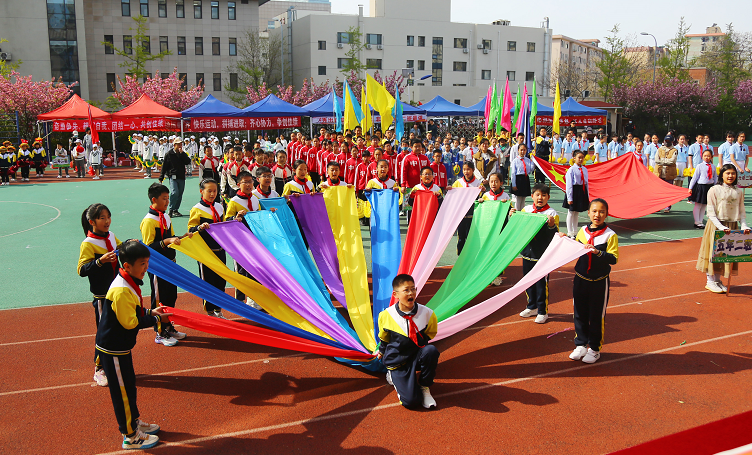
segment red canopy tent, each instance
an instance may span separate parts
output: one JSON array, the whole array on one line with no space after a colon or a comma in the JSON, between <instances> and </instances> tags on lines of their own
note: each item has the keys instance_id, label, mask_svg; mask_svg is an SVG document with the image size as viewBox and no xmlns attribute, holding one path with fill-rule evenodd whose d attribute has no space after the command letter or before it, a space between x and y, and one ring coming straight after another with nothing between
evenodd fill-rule
<instances>
[{"instance_id":1,"label":"red canopy tent","mask_svg":"<svg viewBox=\"0 0 752 455\"><path fill-rule=\"evenodd\" d=\"M177 131L181 130L181 113L170 109L157 103L145 94L142 94L134 103L112 114L112 131Z\"/></svg>"},{"instance_id":2,"label":"red canopy tent","mask_svg":"<svg viewBox=\"0 0 752 455\"><path fill-rule=\"evenodd\" d=\"M92 118L95 124L95 129L99 131L109 131L107 127L111 118L110 114L96 107L92 106L77 95L75 94L61 106L47 113L41 114L37 116L37 120L43 122L53 121L53 131L84 131L89 125L89 109L91 109Z\"/></svg>"}]
</instances>

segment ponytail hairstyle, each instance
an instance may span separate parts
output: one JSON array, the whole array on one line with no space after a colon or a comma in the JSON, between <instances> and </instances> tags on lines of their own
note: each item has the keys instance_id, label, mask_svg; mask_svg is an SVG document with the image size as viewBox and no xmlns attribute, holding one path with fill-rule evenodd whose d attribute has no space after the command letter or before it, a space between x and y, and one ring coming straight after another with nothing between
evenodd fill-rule
<instances>
[{"instance_id":1,"label":"ponytail hairstyle","mask_svg":"<svg viewBox=\"0 0 752 455\"><path fill-rule=\"evenodd\" d=\"M90 221L94 220L100 217L103 211L107 211L111 217L111 212L104 204L98 203L94 203L84 210L81 217L82 227L85 235L86 235L93 230Z\"/></svg>"}]
</instances>

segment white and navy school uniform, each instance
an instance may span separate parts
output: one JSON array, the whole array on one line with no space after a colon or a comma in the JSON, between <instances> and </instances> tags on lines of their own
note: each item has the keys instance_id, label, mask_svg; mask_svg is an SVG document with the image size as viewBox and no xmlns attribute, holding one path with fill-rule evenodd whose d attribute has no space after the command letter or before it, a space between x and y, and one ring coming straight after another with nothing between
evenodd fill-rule
<instances>
[{"instance_id":1,"label":"white and navy school uniform","mask_svg":"<svg viewBox=\"0 0 752 455\"><path fill-rule=\"evenodd\" d=\"M716 183L716 169L712 163L706 163L704 161L696 167L689 185L689 189L693 192L692 193L687 200L700 204L707 204L707 195L709 191Z\"/></svg>"},{"instance_id":2,"label":"white and navy school uniform","mask_svg":"<svg viewBox=\"0 0 752 455\"><path fill-rule=\"evenodd\" d=\"M677 171L677 176L674 180L683 181L684 177L684 171L687 167L687 164L689 156L689 146L686 145L682 146L676 145L677 153L676 165Z\"/></svg>"},{"instance_id":3,"label":"white and navy school uniform","mask_svg":"<svg viewBox=\"0 0 752 455\"><path fill-rule=\"evenodd\" d=\"M521 159L518 155L511 163L510 171L511 187L512 185L511 194L518 196L526 197L531 195L530 181L528 176L533 173L535 166L529 158L525 157Z\"/></svg>"},{"instance_id":4,"label":"white and navy school uniform","mask_svg":"<svg viewBox=\"0 0 752 455\"><path fill-rule=\"evenodd\" d=\"M188 224L189 232L199 232L199 234L213 253L224 263L226 262L226 256L225 252L219 244L204 230L199 231L198 227L204 223L212 224L223 221L224 210L223 205L215 201L211 205L202 199L199 203L191 207ZM200 262L198 262L200 275L203 280L223 292L226 284L226 280ZM207 313L212 314L217 311L221 311L220 307L210 302L203 300L204 309Z\"/></svg>"},{"instance_id":5,"label":"white and navy school uniform","mask_svg":"<svg viewBox=\"0 0 752 455\"><path fill-rule=\"evenodd\" d=\"M457 247L457 252L458 256L461 253L469 233L472 222L472 219L474 211L474 206L473 204L459 224L457 230L458 234ZM461 188L472 187L477 188L481 186L481 180L473 176L473 179L468 181L463 174L463 175L454 182L452 186L454 188Z\"/></svg>"},{"instance_id":6,"label":"white and navy school uniform","mask_svg":"<svg viewBox=\"0 0 752 455\"><path fill-rule=\"evenodd\" d=\"M274 198L280 197L278 193L270 186L268 193L263 191L260 186L256 186L252 193L259 201L263 199Z\"/></svg>"},{"instance_id":7,"label":"white and navy school uniform","mask_svg":"<svg viewBox=\"0 0 752 455\"><path fill-rule=\"evenodd\" d=\"M597 162L604 162L608 160L608 154L609 150L608 148L608 144L599 141L595 143L594 149L594 153L597 158Z\"/></svg>"},{"instance_id":8,"label":"white and navy school uniform","mask_svg":"<svg viewBox=\"0 0 752 455\"><path fill-rule=\"evenodd\" d=\"M563 207L574 212L580 212L587 211L589 206L588 181L588 171L586 167L573 164L567 171L565 175L566 185L566 198L563 203ZM573 202L570 206L569 201Z\"/></svg>"},{"instance_id":9,"label":"white and navy school uniform","mask_svg":"<svg viewBox=\"0 0 752 455\"><path fill-rule=\"evenodd\" d=\"M695 168L703 162L702 157L703 151L704 153L704 148L702 143L696 142L689 147L688 154L691 158L693 163L693 168Z\"/></svg>"},{"instance_id":10,"label":"white and navy school uniform","mask_svg":"<svg viewBox=\"0 0 752 455\"><path fill-rule=\"evenodd\" d=\"M738 172L743 173L744 171L744 165L748 155L749 155L749 147L745 144L740 145L737 141L731 148L729 154L733 156L737 164L737 168Z\"/></svg>"},{"instance_id":11,"label":"white and navy school uniform","mask_svg":"<svg viewBox=\"0 0 752 455\"><path fill-rule=\"evenodd\" d=\"M557 139L552 140L552 151L554 159L558 161L558 160L561 156L563 143L561 138Z\"/></svg>"},{"instance_id":12,"label":"white and navy school uniform","mask_svg":"<svg viewBox=\"0 0 752 455\"><path fill-rule=\"evenodd\" d=\"M548 223L544 224L521 253L523 260L523 275L529 273L537 263L540 258L558 231L559 221L559 217L557 212L547 204L542 207L538 207L533 204L524 207L522 211L526 213L536 213L553 217L555 221L554 226L549 226ZM537 314L542 315L548 314L549 295L548 286L548 282L549 276L547 275L532 285L526 290L527 304L527 309L533 310L537 310Z\"/></svg>"}]
</instances>

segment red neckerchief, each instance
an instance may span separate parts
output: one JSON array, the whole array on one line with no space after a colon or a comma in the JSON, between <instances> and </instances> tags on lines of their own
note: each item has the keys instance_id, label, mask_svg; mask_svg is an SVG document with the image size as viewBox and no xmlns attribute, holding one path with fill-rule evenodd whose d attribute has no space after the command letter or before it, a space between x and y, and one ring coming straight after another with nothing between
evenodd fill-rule
<instances>
[{"instance_id":1,"label":"red neckerchief","mask_svg":"<svg viewBox=\"0 0 752 455\"><path fill-rule=\"evenodd\" d=\"M707 166L707 175L708 179L712 181L712 169L710 164L706 163L705 163Z\"/></svg>"},{"instance_id":2,"label":"red neckerchief","mask_svg":"<svg viewBox=\"0 0 752 455\"><path fill-rule=\"evenodd\" d=\"M426 187L423 183L424 182L420 182L420 184L423 188L423 189L427 191L431 191L432 185L433 187L433 183L432 182L430 187Z\"/></svg>"},{"instance_id":3,"label":"red neckerchief","mask_svg":"<svg viewBox=\"0 0 752 455\"><path fill-rule=\"evenodd\" d=\"M141 306L141 312L143 312L143 300L140 288L135 282L131 276L121 267L118 272L124 279L133 289L136 293L139 299ZM143 313L140 315L143 316Z\"/></svg>"},{"instance_id":4,"label":"red neckerchief","mask_svg":"<svg viewBox=\"0 0 752 455\"><path fill-rule=\"evenodd\" d=\"M236 194L242 198L248 199L247 200L248 206L248 210L250 211L254 210L252 208L252 196L250 193L248 194L243 193L242 191L238 191Z\"/></svg>"},{"instance_id":5,"label":"red neckerchief","mask_svg":"<svg viewBox=\"0 0 752 455\"><path fill-rule=\"evenodd\" d=\"M377 178L379 182L381 182L385 187L385 183L389 180L389 176L387 174L383 179L377 175Z\"/></svg>"},{"instance_id":6,"label":"red neckerchief","mask_svg":"<svg viewBox=\"0 0 752 455\"><path fill-rule=\"evenodd\" d=\"M159 218L160 231L162 239L164 239L164 232L167 227L166 219L163 211L159 211L155 209L151 206L150 209L157 213Z\"/></svg>"},{"instance_id":7,"label":"red neckerchief","mask_svg":"<svg viewBox=\"0 0 752 455\"><path fill-rule=\"evenodd\" d=\"M299 180L297 176L295 176L294 179L296 183L300 184L303 188L304 194L310 194L310 189L308 189L307 184L307 180Z\"/></svg>"},{"instance_id":8,"label":"red neckerchief","mask_svg":"<svg viewBox=\"0 0 752 455\"><path fill-rule=\"evenodd\" d=\"M587 195L587 190L584 175L583 166L578 165L581 175L583 190Z\"/></svg>"},{"instance_id":9,"label":"red neckerchief","mask_svg":"<svg viewBox=\"0 0 752 455\"><path fill-rule=\"evenodd\" d=\"M283 177L281 178L286 179L287 177L287 167L281 167L277 164L275 164L274 168L273 166L273 171L275 174L278 169L282 169L283 171Z\"/></svg>"},{"instance_id":10,"label":"red neckerchief","mask_svg":"<svg viewBox=\"0 0 752 455\"><path fill-rule=\"evenodd\" d=\"M604 223L602 226L597 228L593 231L590 230L590 226L585 226L585 232L589 235L588 244L594 246L594 242L595 238L605 233L606 224ZM591 268L592 260L592 252L588 252L588 267L587 271L589 272Z\"/></svg>"},{"instance_id":11,"label":"red neckerchief","mask_svg":"<svg viewBox=\"0 0 752 455\"><path fill-rule=\"evenodd\" d=\"M494 202L495 201L504 193L503 188L502 188L498 194L492 190L490 192L489 190L489 194L493 197Z\"/></svg>"},{"instance_id":12,"label":"red neckerchief","mask_svg":"<svg viewBox=\"0 0 752 455\"><path fill-rule=\"evenodd\" d=\"M225 169L231 173L234 167L239 167L239 166L236 160L234 160L227 163Z\"/></svg>"},{"instance_id":13,"label":"red neckerchief","mask_svg":"<svg viewBox=\"0 0 752 455\"><path fill-rule=\"evenodd\" d=\"M526 166L525 162L525 159L523 158L522 157L521 161L523 165L523 169L526 176L527 174Z\"/></svg>"},{"instance_id":14,"label":"red neckerchief","mask_svg":"<svg viewBox=\"0 0 752 455\"><path fill-rule=\"evenodd\" d=\"M259 192L264 198L268 198L270 195L272 190L270 185L269 190L268 192L264 192L260 185L255 188L259 191Z\"/></svg>"},{"instance_id":15,"label":"red neckerchief","mask_svg":"<svg viewBox=\"0 0 752 455\"><path fill-rule=\"evenodd\" d=\"M408 336L418 347L422 347L419 343L417 335L419 331L413 319L417 314L417 308L415 307L409 313L405 313L397 308L397 313L401 316L407 321L408 331Z\"/></svg>"},{"instance_id":16,"label":"red neckerchief","mask_svg":"<svg viewBox=\"0 0 752 455\"><path fill-rule=\"evenodd\" d=\"M204 204L205 205L211 209L213 220L214 223L221 221L221 219L218 213L215 208L213 203L210 203L206 201L202 198L201 200Z\"/></svg>"},{"instance_id":17,"label":"red neckerchief","mask_svg":"<svg viewBox=\"0 0 752 455\"><path fill-rule=\"evenodd\" d=\"M115 251L114 246L110 240L109 235L109 231L105 236L101 236L97 234L92 231L88 231L87 237L102 240L104 240L106 247L108 252ZM115 274L117 274L118 268L118 264L117 260L111 263Z\"/></svg>"},{"instance_id":18,"label":"red neckerchief","mask_svg":"<svg viewBox=\"0 0 752 455\"><path fill-rule=\"evenodd\" d=\"M335 183L331 178L327 178L328 185L332 187L337 186L339 186L341 179L337 179L337 180Z\"/></svg>"},{"instance_id":19,"label":"red neckerchief","mask_svg":"<svg viewBox=\"0 0 752 455\"><path fill-rule=\"evenodd\" d=\"M538 213L543 212L549 209L550 208L549 204L547 204L542 207L540 207L540 208L535 205L533 205L533 212L531 213Z\"/></svg>"},{"instance_id":20,"label":"red neckerchief","mask_svg":"<svg viewBox=\"0 0 752 455\"><path fill-rule=\"evenodd\" d=\"M476 178L473 174L473 179L469 181L467 179L463 174L462 179L464 180L466 188L467 187L469 187L469 183L470 184L476 180Z\"/></svg>"}]
</instances>

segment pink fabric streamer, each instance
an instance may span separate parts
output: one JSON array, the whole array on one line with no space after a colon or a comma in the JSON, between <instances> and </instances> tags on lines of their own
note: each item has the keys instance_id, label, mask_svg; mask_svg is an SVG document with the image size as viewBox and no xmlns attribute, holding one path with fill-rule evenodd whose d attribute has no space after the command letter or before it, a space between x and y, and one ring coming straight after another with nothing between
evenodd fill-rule
<instances>
[{"instance_id":1,"label":"pink fabric streamer","mask_svg":"<svg viewBox=\"0 0 752 455\"><path fill-rule=\"evenodd\" d=\"M480 188L466 187L468 188L454 188L447 193L435 219L432 229L416 262L412 273L419 294L447 246L459 224L480 193Z\"/></svg>"},{"instance_id":2,"label":"pink fabric streamer","mask_svg":"<svg viewBox=\"0 0 752 455\"><path fill-rule=\"evenodd\" d=\"M518 116L516 125L515 126L516 131L520 131L523 129L526 119L526 114L529 107L528 102L528 97L527 86L525 82L524 86L523 93L521 101L520 112Z\"/></svg>"},{"instance_id":3,"label":"pink fabric streamer","mask_svg":"<svg viewBox=\"0 0 752 455\"><path fill-rule=\"evenodd\" d=\"M431 341L437 341L450 336L474 324L498 310L511 301L533 284L551 272L587 253L585 246L577 241L564 237L555 236L542 256L533 269L511 288L489 299L463 311L439 323L437 336Z\"/></svg>"},{"instance_id":4,"label":"pink fabric streamer","mask_svg":"<svg viewBox=\"0 0 752 455\"><path fill-rule=\"evenodd\" d=\"M484 115L485 117L485 127L484 131L488 130L490 111L492 103L492 86L489 86L486 98Z\"/></svg>"}]
</instances>

